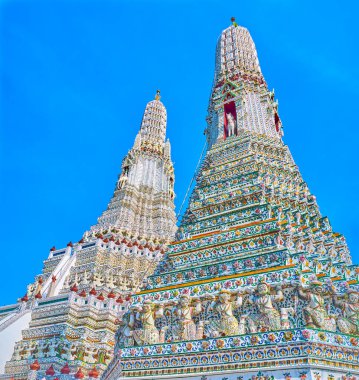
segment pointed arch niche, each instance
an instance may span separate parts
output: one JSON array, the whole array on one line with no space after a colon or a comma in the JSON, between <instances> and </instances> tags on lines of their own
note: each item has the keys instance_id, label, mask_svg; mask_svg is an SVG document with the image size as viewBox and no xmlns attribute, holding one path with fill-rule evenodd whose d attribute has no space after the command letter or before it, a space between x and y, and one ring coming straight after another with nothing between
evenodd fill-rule
<instances>
[{"instance_id":1,"label":"pointed arch niche","mask_svg":"<svg viewBox=\"0 0 359 380\"><path fill-rule=\"evenodd\" d=\"M224 104L224 140L228 137L232 135L237 135L237 116L235 103L234 101L230 101L230 102ZM234 126L230 124L234 123Z\"/></svg>"}]
</instances>

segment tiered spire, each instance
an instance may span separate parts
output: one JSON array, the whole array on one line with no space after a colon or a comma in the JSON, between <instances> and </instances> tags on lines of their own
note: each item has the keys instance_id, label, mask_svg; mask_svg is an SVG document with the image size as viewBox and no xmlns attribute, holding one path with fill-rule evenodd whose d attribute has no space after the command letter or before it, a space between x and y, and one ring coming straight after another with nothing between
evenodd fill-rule
<instances>
[{"instance_id":1,"label":"tiered spire","mask_svg":"<svg viewBox=\"0 0 359 380\"><path fill-rule=\"evenodd\" d=\"M134 145L123 161L121 174L116 185L115 191L107 209L98 220L98 224L92 227L92 232L97 232L104 229L116 228L138 238L151 238L169 242L173 237L176 229L174 207L174 171L170 155L170 143L165 141L167 118L167 113L163 104L160 100L160 90L156 94L155 100L149 102L146 106L140 129L136 137Z\"/></svg>"}]
</instances>

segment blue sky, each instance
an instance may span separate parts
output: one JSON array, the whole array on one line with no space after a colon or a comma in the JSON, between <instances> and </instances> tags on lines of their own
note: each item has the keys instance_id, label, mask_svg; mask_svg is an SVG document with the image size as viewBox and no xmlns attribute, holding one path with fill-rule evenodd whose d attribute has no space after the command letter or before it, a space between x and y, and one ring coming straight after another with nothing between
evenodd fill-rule
<instances>
[{"instance_id":1,"label":"blue sky","mask_svg":"<svg viewBox=\"0 0 359 380\"><path fill-rule=\"evenodd\" d=\"M358 212L358 150L357 113L359 96L357 5L333 1L184 1L14 1L0 2L0 68L1 76L0 99L0 117L1 231L0 304L11 303L24 294L28 283L38 274L51 246L62 247L70 240L77 241L105 208L112 194L122 159L132 145L140 124L145 104L153 98L157 88L161 89L163 102L168 110L168 135L172 144L172 155L175 163L177 208L181 203L196 166L203 144L206 112L213 75L215 43L221 30L227 27L231 16L236 16L237 22L249 28L257 47L262 70L270 88L275 88L285 132L284 139L311 190L316 196L323 215L328 215L335 230L346 236L354 261L359 263Z\"/></svg>"}]
</instances>

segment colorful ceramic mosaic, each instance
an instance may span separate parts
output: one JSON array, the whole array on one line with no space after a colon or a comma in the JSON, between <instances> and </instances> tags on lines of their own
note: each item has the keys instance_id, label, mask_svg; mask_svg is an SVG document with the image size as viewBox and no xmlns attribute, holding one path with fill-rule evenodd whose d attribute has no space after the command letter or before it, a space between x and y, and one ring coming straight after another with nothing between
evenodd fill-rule
<instances>
[{"instance_id":1,"label":"colorful ceramic mosaic","mask_svg":"<svg viewBox=\"0 0 359 380\"><path fill-rule=\"evenodd\" d=\"M4 315L2 327L31 311L31 322L15 345L11 359L7 363L4 378L63 379L102 376L103 380L136 379L248 380L297 379L354 380L359 376L359 266L353 265L344 236L333 231L328 218L321 214L314 195L310 191L283 140L283 129L274 92L269 90L261 72L255 46L247 29L237 25L233 19L233 24L221 33L217 44L215 76L208 109L206 134L207 151L196 177L196 183L173 243L176 228L173 210L173 167L171 163L169 142L165 142L166 112L158 97L147 105L141 128L133 148L125 158L113 198L97 224L91 228L77 244L70 244L63 250L52 250L42 275L38 276L19 303L0 310Z\"/></svg>"},{"instance_id":2,"label":"colorful ceramic mosaic","mask_svg":"<svg viewBox=\"0 0 359 380\"><path fill-rule=\"evenodd\" d=\"M287 146L282 141L283 130L274 93L268 90L260 69L254 44L246 29L234 24L221 34L216 50L216 72L209 106L207 136L208 149L196 178L196 184L177 233L177 240L172 244L154 274L148 277L142 290L133 296L116 337L115 357L103 376L109 380L125 377L144 378L238 379L305 378L344 378L358 373L359 295L357 290L358 267L351 264L350 255L343 236L332 231L328 218L321 216L316 200L303 180Z\"/></svg>"}]
</instances>

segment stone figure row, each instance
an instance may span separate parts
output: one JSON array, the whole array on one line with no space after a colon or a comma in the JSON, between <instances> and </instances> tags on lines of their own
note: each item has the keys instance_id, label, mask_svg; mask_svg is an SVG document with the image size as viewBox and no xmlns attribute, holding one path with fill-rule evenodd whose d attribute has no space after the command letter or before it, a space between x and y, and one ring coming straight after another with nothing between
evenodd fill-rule
<instances>
[{"instance_id":1,"label":"stone figure row","mask_svg":"<svg viewBox=\"0 0 359 380\"><path fill-rule=\"evenodd\" d=\"M53 338L49 339L45 339L37 342L33 341L21 341L16 343L12 358L12 360L16 361L28 359L44 359L53 357L57 357L66 360L78 360L85 361L88 363L108 364L112 356L112 352L108 348L100 347L91 347L86 341L86 339L73 343L61 341L61 338Z\"/></svg>"},{"instance_id":2,"label":"stone figure row","mask_svg":"<svg viewBox=\"0 0 359 380\"><path fill-rule=\"evenodd\" d=\"M283 307L277 308L275 304L284 300L284 296L281 287L277 286L273 293L269 284L262 282L257 285L255 291L248 291L244 294L223 289L215 295L208 295L200 298L182 294L177 302L158 305L149 300L144 301L142 306L133 307L121 322L121 326L118 333L118 344L122 346L144 345L164 342L168 325L158 329L155 323L156 319L163 318L165 308L171 308L178 321L171 329L171 341L178 341L202 339L206 330L206 336L218 337L244 334L248 332L253 333L260 331L273 331L291 328L290 318L297 310L292 307ZM305 327L333 331L338 331L348 334L359 335L359 293L353 289L349 289L345 295L337 295L332 291L326 290L322 283L313 280L308 288L304 288L297 284L293 284L292 292L295 298L305 300L302 310ZM244 295L250 293L246 300L249 304L255 306L257 313L253 314L243 314L238 318L234 315L234 311L243 305ZM340 309L340 313L336 315L330 315L324 299L328 295L333 297L333 305ZM196 323L194 317L199 316L204 309L203 305L205 301L210 303L206 310L213 316L207 320L201 320Z\"/></svg>"},{"instance_id":3,"label":"stone figure row","mask_svg":"<svg viewBox=\"0 0 359 380\"><path fill-rule=\"evenodd\" d=\"M326 289L320 281L312 281L309 287L306 291L302 288L298 286L298 294L300 298L307 302L303 309L303 315L306 327L315 328L331 331L336 331L337 329L341 332L345 334L359 335L359 292L354 289L347 289L346 293L341 295L335 294L334 288ZM325 302L324 296L328 296L332 297L334 306L341 310L339 315L331 315Z\"/></svg>"}]
</instances>

